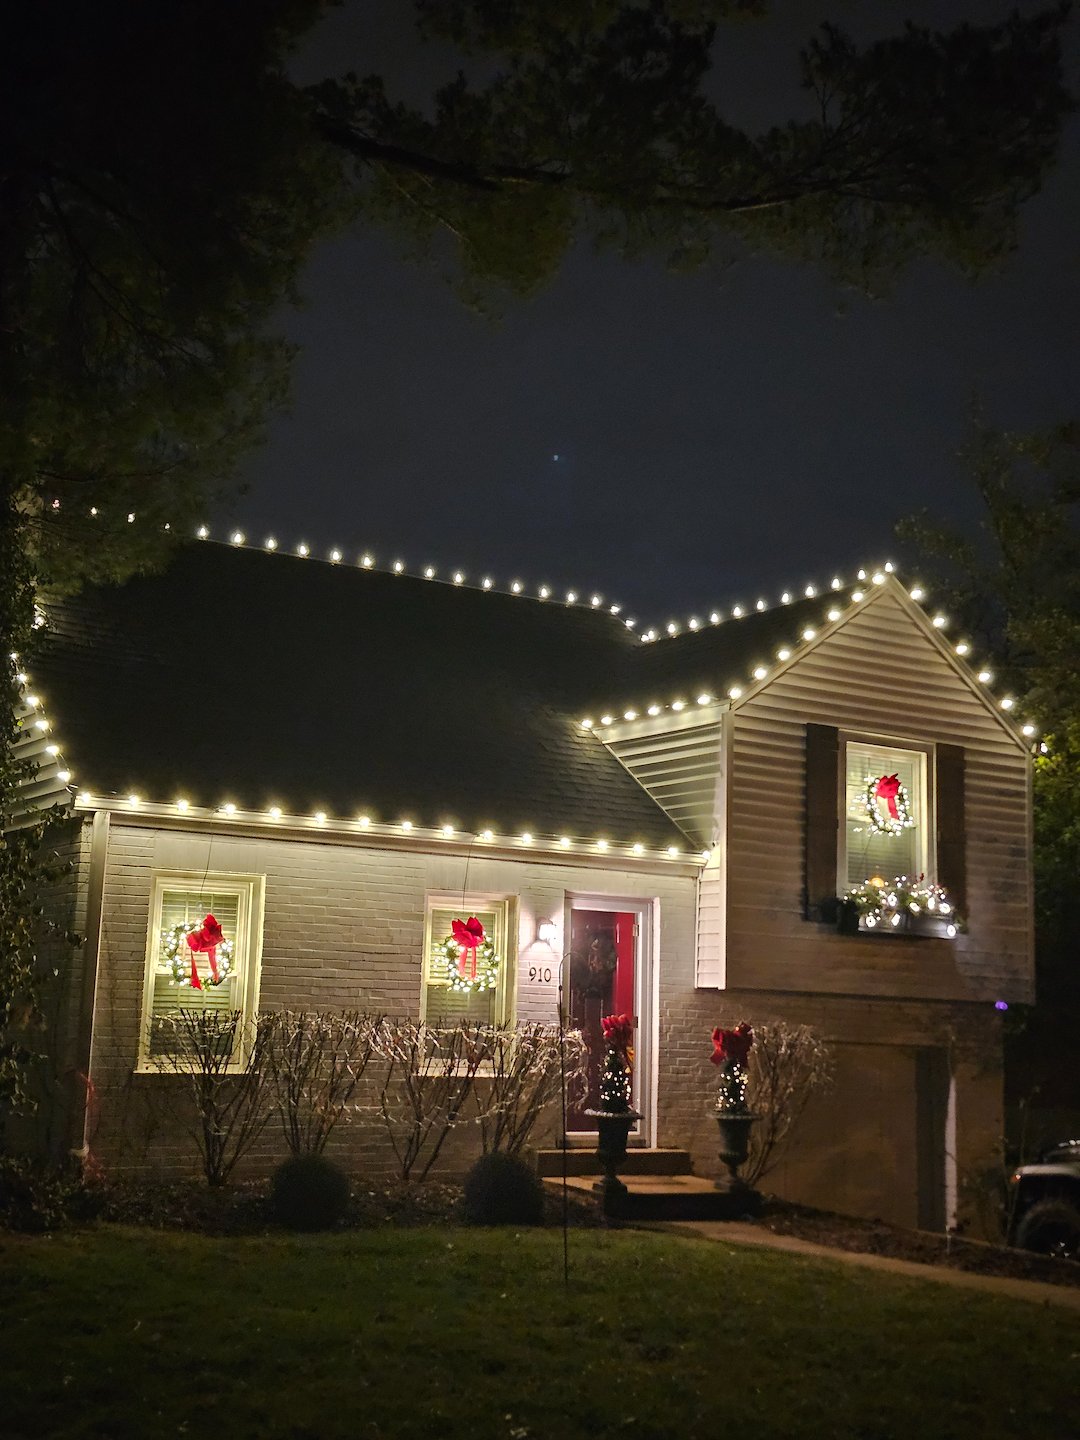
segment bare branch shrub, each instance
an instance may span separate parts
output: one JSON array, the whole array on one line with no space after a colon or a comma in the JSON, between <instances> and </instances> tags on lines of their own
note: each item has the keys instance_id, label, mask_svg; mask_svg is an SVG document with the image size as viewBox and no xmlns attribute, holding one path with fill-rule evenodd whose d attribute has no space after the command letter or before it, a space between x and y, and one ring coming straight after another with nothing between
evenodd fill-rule
<instances>
[{"instance_id":1,"label":"bare branch shrub","mask_svg":"<svg viewBox=\"0 0 1080 1440\"><path fill-rule=\"evenodd\" d=\"M496 1028L489 1033L490 1069L479 1076L473 1092L476 1103L484 1153L500 1150L512 1155L521 1152L544 1108L559 1097L565 1070L569 1104L576 1103L584 1096L587 1085L587 1050L581 1033L577 1030L564 1033L564 1056L560 1056L559 1029L539 1023L521 1023L514 1027Z\"/></svg>"},{"instance_id":2,"label":"bare branch shrub","mask_svg":"<svg viewBox=\"0 0 1080 1440\"><path fill-rule=\"evenodd\" d=\"M349 1114L353 1096L373 1054L382 1019L358 1011L318 1012L285 1010L272 1016L272 1036L267 1052L270 1077L286 1142L292 1154L321 1154L336 1123Z\"/></svg>"},{"instance_id":3,"label":"bare branch shrub","mask_svg":"<svg viewBox=\"0 0 1080 1440\"><path fill-rule=\"evenodd\" d=\"M465 1020L446 1027L433 1027L413 1018L387 1020L381 1028L380 1051L389 1060L380 1095L379 1110L404 1181L423 1180L435 1163L450 1130L459 1123L479 1070L490 1058L490 1027Z\"/></svg>"},{"instance_id":4,"label":"bare branch shrub","mask_svg":"<svg viewBox=\"0 0 1080 1440\"><path fill-rule=\"evenodd\" d=\"M260 1014L245 1024L241 1012L182 1009L174 1015L154 1018L154 1055L159 1068L185 1078L196 1116L188 1129L198 1145L208 1186L217 1187L224 1185L235 1166L254 1143L271 1117L268 1051L275 1017Z\"/></svg>"},{"instance_id":5,"label":"bare branch shrub","mask_svg":"<svg viewBox=\"0 0 1080 1440\"><path fill-rule=\"evenodd\" d=\"M748 1097L750 1109L761 1117L752 1134L749 1157L743 1169L744 1178L753 1186L776 1165L777 1153L801 1117L812 1095L829 1084L832 1078L832 1056L826 1044L811 1027L775 1020L753 1026L754 1041L748 1060Z\"/></svg>"}]
</instances>

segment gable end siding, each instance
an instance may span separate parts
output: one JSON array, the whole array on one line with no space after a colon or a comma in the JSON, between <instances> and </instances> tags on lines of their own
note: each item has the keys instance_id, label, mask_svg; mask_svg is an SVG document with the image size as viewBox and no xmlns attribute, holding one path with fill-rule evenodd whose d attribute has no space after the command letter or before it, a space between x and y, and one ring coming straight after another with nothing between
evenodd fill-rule
<instances>
[{"instance_id":1,"label":"gable end siding","mask_svg":"<svg viewBox=\"0 0 1080 1440\"><path fill-rule=\"evenodd\" d=\"M884 590L846 623L734 711L728 859L728 985L734 987L949 999L1022 1001L1031 998L1033 975L1029 759L908 613L897 597ZM947 885L965 890L970 933L952 940L842 936L805 918L803 901L809 878L804 794L817 783L807 772L807 725L935 745L938 760L941 875Z\"/></svg>"}]
</instances>

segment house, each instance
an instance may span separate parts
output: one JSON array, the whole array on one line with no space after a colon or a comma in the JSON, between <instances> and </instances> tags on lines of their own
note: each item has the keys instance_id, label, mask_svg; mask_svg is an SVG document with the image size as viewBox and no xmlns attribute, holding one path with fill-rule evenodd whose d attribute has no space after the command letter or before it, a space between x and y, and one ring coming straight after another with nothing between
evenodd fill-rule
<instances>
[{"instance_id":1,"label":"house","mask_svg":"<svg viewBox=\"0 0 1080 1440\"><path fill-rule=\"evenodd\" d=\"M709 1033L716 1023L777 1017L813 1025L833 1046L837 1071L769 1185L804 1202L938 1228L963 1211L966 1186L993 1163L1002 1126L1000 1005L1032 999L1030 726L1022 727L962 642L889 568L650 631L599 598L375 564L256 550L237 543L194 542L180 548L167 571L51 606L26 688L22 749L40 762L27 806L70 802L73 924L84 936L55 1041L67 1099L59 1144L91 1148L103 1166L161 1172L187 1163L178 1138L149 1117L159 1075L152 1020L180 1004L351 1007L390 1013L554 1021L561 984L571 1020L590 1029L609 1007L636 1015L638 1144L686 1147L702 1175L720 1168L709 1104ZM493 989L455 992L434 950L456 919L479 916L499 958ZM196 991L176 984L203 955L167 955L167 936L212 910L231 946L229 983ZM874 877L884 908L860 917L836 899ZM899 876L927 876L946 890L888 904ZM568 1142L589 1143L586 1116L570 1113Z\"/></svg>"}]
</instances>

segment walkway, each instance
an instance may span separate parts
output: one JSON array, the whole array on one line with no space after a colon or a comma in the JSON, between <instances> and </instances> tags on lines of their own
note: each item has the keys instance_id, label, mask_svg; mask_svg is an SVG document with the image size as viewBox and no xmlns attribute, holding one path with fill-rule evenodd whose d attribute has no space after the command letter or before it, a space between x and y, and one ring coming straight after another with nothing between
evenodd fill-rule
<instances>
[{"instance_id":1,"label":"walkway","mask_svg":"<svg viewBox=\"0 0 1080 1440\"><path fill-rule=\"evenodd\" d=\"M716 1243L756 1246L868 1268L912 1279L935 1281L945 1284L1073 1310L1080 1313L1080 1288L1006 1277L983 1275L944 1266L933 1266L826 1246L794 1237L776 1234L745 1222L730 1221L668 1221L642 1224L634 1228L652 1229L698 1237Z\"/></svg>"}]
</instances>

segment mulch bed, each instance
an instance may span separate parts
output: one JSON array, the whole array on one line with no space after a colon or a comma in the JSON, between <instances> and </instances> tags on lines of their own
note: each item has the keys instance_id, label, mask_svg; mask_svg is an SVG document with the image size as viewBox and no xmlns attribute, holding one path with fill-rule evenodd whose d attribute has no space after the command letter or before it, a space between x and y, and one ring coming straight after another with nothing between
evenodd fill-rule
<instances>
[{"instance_id":1,"label":"mulch bed","mask_svg":"<svg viewBox=\"0 0 1080 1440\"><path fill-rule=\"evenodd\" d=\"M790 1236L829 1247L987 1275L1080 1286L1080 1263L1053 1259L1002 1246L835 1214L769 1198L753 1224L778 1235ZM65 1222L78 1224L93 1220L217 1235L257 1235L279 1231L272 1215L266 1181L239 1182L213 1191L199 1181L169 1182L127 1180L73 1190L77 1204L58 1207L39 1223L16 1223L13 1228L46 1230ZM462 1186L429 1181L416 1185L355 1183L343 1229L362 1229L463 1223ZM602 1226L606 1223L593 1196L570 1190L566 1198L568 1223L575 1228ZM563 1197L554 1187L545 1187L545 1225L559 1226L563 1219Z\"/></svg>"}]
</instances>

